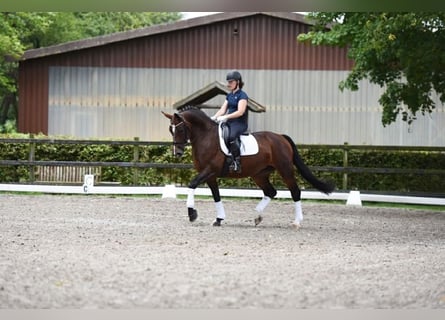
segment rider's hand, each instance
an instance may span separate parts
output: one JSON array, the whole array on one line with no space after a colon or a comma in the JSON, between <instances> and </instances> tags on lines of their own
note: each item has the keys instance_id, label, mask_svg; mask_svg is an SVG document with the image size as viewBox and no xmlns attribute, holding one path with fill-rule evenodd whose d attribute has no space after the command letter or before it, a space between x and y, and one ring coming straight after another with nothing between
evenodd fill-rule
<instances>
[{"instance_id":1,"label":"rider's hand","mask_svg":"<svg viewBox=\"0 0 445 320\"><path fill-rule=\"evenodd\" d=\"M218 116L216 119L217 122L219 123L224 122L228 120L228 116L226 115L221 115L223 116Z\"/></svg>"},{"instance_id":2,"label":"rider's hand","mask_svg":"<svg viewBox=\"0 0 445 320\"><path fill-rule=\"evenodd\" d=\"M217 117L218 116L214 115L210 117L212 121L216 121Z\"/></svg>"}]
</instances>

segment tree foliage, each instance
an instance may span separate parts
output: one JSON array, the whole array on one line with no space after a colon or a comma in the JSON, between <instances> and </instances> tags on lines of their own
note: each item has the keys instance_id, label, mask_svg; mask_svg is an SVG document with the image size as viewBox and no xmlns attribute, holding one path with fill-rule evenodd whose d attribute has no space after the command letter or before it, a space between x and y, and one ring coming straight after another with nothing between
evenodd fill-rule
<instances>
[{"instance_id":1,"label":"tree foliage","mask_svg":"<svg viewBox=\"0 0 445 320\"><path fill-rule=\"evenodd\" d=\"M385 127L395 121L400 114L403 121L410 123L415 120L419 112L423 115L430 113L437 107L432 97L435 92L443 104L445 100L445 12L415 12L411 13L389 12L358 12L321 12L311 13L307 16L314 24L309 32L298 36L299 41L311 43L315 45L328 45L348 48L348 55L354 62L354 66L346 79L339 84L340 89L359 90L359 80L367 79L371 82L385 88L378 102L383 106L382 122Z\"/></svg>"},{"instance_id":2,"label":"tree foliage","mask_svg":"<svg viewBox=\"0 0 445 320\"><path fill-rule=\"evenodd\" d=\"M17 96L18 60L25 50L49 46L70 41L93 37L123 31L169 22L175 21L181 18L181 14L176 12L69 12L0 12L0 133L6 122L17 119Z\"/></svg>"}]
</instances>

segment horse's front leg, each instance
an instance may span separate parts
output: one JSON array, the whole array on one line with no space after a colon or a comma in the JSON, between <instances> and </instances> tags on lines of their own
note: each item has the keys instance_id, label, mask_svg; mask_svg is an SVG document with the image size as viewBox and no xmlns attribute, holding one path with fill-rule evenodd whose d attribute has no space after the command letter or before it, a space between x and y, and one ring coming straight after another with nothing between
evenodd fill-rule
<instances>
[{"instance_id":1,"label":"horse's front leg","mask_svg":"<svg viewBox=\"0 0 445 320\"><path fill-rule=\"evenodd\" d=\"M197 218L198 216L197 211L195 208L194 198L195 190L196 189L198 185L206 181L212 174L204 171L200 173L189 183L188 189L189 187L187 199L187 204L189 220L190 222L194 222Z\"/></svg>"},{"instance_id":2,"label":"horse's front leg","mask_svg":"<svg viewBox=\"0 0 445 320\"><path fill-rule=\"evenodd\" d=\"M216 178L213 178L209 180L208 179L207 183L211 190L213 198L215 203L216 211L216 220L214 221L213 226L221 226L221 222L225 219L225 211L223 205L221 201L218 184Z\"/></svg>"}]
</instances>

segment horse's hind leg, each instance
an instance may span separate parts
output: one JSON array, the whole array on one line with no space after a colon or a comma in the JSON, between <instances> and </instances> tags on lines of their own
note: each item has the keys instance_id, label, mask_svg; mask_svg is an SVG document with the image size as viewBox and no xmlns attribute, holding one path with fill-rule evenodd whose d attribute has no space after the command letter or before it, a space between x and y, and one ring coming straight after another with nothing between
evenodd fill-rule
<instances>
[{"instance_id":1,"label":"horse's hind leg","mask_svg":"<svg viewBox=\"0 0 445 320\"><path fill-rule=\"evenodd\" d=\"M256 207L256 211L258 212L258 216L254 220L256 227L263 220L262 213L265 209L271 200L276 196L277 192L276 190L270 182L269 179L270 174L274 169L267 170L256 176L252 178L257 185L263 190L264 195L260 202Z\"/></svg>"},{"instance_id":2,"label":"horse's hind leg","mask_svg":"<svg viewBox=\"0 0 445 320\"><path fill-rule=\"evenodd\" d=\"M295 178L294 173L293 167L289 166L288 168L281 168L277 170L280 174L291 193L292 198L295 204L295 218L292 226L299 228L303 220L303 216L301 202L301 191L298 186Z\"/></svg>"},{"instance_id":3,"label":"horse's hind leg","mask_svg":"<svg viewBox=\"0 0 445 320\"><path fill-rule=\"evenodd\" d=\"M207 183L211 190L213 198L215 202L216 211L216 219L213 224L213 226L221 226L221 222L225 219L225 212L221 199L218 184L215 178L213 178L209 180L208 179Z\"/></svg>"}]
</instances>

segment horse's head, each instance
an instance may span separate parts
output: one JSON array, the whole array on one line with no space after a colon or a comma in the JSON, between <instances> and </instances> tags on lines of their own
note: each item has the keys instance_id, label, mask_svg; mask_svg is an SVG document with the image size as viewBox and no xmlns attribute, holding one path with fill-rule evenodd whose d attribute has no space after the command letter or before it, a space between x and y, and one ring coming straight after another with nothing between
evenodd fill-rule
<instances>
[{"instance_id":1,"label":"horse's head","mask_svg":"<svg viewBox=\"0 0 445 320\"><path fill-rule=\"evenodd\" d=\"M170 119L170 125L169 130L172 135L173 139L173 155L178 157L182 156L184 152L185 146L189 141L189 135L187 126L183 116L177 113L171 114L166 113L161 111L166 118Z\"/></svg>"}]
</instances>

